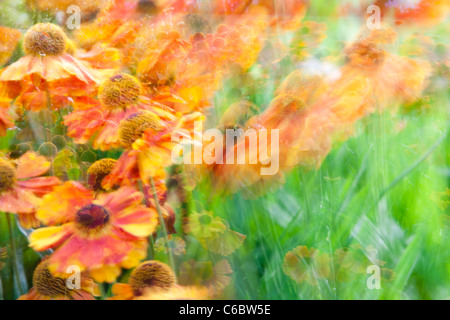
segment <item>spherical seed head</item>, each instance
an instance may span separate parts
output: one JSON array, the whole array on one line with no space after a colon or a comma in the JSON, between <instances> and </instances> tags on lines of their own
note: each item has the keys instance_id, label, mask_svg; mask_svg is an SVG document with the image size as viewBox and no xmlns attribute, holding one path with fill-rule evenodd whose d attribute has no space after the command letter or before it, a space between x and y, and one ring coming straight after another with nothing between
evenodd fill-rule
<instances>
[{"instance_id":1,"label":"spherical seed head","mask_svg":"<svg viewBox=\"0 0 450 320\"><path fill-rule=\"evenodd\" d=\"M103 190L101 184L103 179L109 174L110 174L116 162L116 160L109 158L106 158L99 160L92 164L87 171L88 175L88 182L91 187L96 191Z\"/></svg>"},{"instance_id":2,"label":"spherical seed head","mask_svg":"<svg viewBox=\"0 0 450 320\"><path fill-rule=\"evenodd\" d=\"M51 142L44 142L44 143L40 145L38 150L41 155L50 157L56 155L58 151L57 147Z\"/></svg>"},{"instance_id":3,"label":"spherical seed head","mask_svg":"<svg viewBox=\"0 0 450 320\"><path fill-rule=\"evenodd\" d=\"M26 33L24 37L24 47L26 54L29 54L37 56L46 55L60 55L66 52L67 44L67 37L64 31L58 26L54 24L50 23L38 23L29 29Z\"/></svg>"},{"instance_id":4,"label":"spherical seed head","mask_svg":"<svg viewBox=\"0 0 450 320\"><path fill-rule=\"evenodd\" d=\"M130 75L121 73L113 76L107 79L100 85L99 92L99 97L102 104L107 107L113 109L120 108L124 109L124 108L137 102L141 93L141 86L139 81L134 77Z\"/></svg>"},{"instance_id":5,"label":"spherical seed head","mask_svg":"<svg viewBox=\"0 0 450 320\"><path fill-rule=\"evenodd\" d=\"M141 138L143 134L147 129L151 128L156 131L160 131L163 127L161 120L154 114L150 112L142 111L131 115L127 118L121 121L119 127L119 138L121 143L124 148L131 148L131 147L135 140Z\"/></svg>"},{"instance_id":6,"label":"spherical seed head","mask_svg":"<svg viewBox=\"0 0 450 320\"><path fill-rule=\"evenodd\" d=\"M140 296L145 293L146 289L156 288L161 289L168 289L172 287L175 283L175 276L173 270L167 265L163 263L158 261L153 260L144 262L134 269L129 278L129 283L132 289L135 296Z\"/></svg>"},{"instance_id":7,"label":"spherical seed head","mask_svg":"<svg viewBox=\"0 0 450 320\"><path fill-rule=\"evenodd\" d=\"M11 189L14 185L16 180L15 175L15 168L7 161L3 159L0 159L0 194Z\"/></svg>"},{"instance_id":8,"label":"spherical seed head","mask_svg":"<svg viewBox=\"0 0 450 320\"><path fill-rule=\"evenodd\" d=\"M36 290L42 295L47 297L54 298L61 296L67 295L69 290L64 279L57 277L52 275L48 268L48 261L43 259L36 268L33 274L33 285Z\"/></svg>"}]
</instances>

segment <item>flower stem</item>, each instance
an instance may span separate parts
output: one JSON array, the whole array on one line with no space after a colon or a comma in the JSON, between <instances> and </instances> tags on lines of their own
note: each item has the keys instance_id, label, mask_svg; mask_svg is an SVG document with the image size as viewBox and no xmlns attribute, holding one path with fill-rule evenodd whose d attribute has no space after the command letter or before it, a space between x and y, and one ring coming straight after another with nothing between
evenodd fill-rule
<instances>
[{"instance_id":1,"label":"flower stem","mask_svg":"<svg viewBox=\"0 0 450 320\"><path fill-rule=\"evenodd\" d=\"M14 230L12 220L10 215L12 215L10 213L6 213L5 212L9 230L9 237L11 250L11 254L14 273L19 291L20 294L24 294L19 273L17 257L16 252L16 243L14 234Z\"/></svg>"},{"instance_id":2,"label":"flower stem","mask_svg":"<svg viewBox=\"0 0 450 320\"><path fill-rule=\"evenodd\" d=\"M153 177L150 177L150 180L153 194L155 202L155 206L158 213L160 223L163 236L168 240L168 236L166 228L164 219L158 199ZM167 251L168 249L168 255L169 265L171 266L172 270L175 270L174 261L172 254L171 248L169 246L168 241L166 241Z\"/></svg>"}]
</instances>

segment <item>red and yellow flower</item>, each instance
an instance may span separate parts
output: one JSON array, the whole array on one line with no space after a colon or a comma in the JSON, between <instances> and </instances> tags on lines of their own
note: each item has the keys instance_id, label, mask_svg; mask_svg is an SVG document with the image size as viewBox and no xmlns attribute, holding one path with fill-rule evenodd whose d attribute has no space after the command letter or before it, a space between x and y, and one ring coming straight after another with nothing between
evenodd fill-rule
<instances>
[{"instance_id":1,"label":"red and yellow flower","mask_svg":"<svg viewBox=\"0 0 450 320\"><path fill-rule=\"evenodd\" d=\"M121 268L131 268L137 265L146 254L147 242L146 237L153 233L157 225L157 216L155 210L142 205L143 195L133 188L125 187L108 194L104 193L94 197L93 191L87 189L77 182L67 182L45 196L37 213L37 217L48 226L37 230L30 234L30 246L37 251L43 251L51 248L55 250L48 260L50 270L56 274L64 272L69 265L77 265L81 271L85 271L94 279L99 282L113 282L121 272Z\"/></svg>"},{"instance_id":2,"label":"red and yellow flower","mask_svg":"<svg viewBox=\"0 0 450 320\"><path fill-rule=\"evenodd\" d=\"M77 99L89 95L96 91L99 75L92 69L67 53L67 46L68 40L66 34L59 26L49 23L39 23L30 28L24 36L24 47L26 55L14 63L6 67L0 71L0 84L7 87L8 98L15 99L15 104L22 106L26 109L35 111L47 108L56 109L76 103Z\"/></svg>"},{"instance_id":3,"label":"red and yellow flower","mask_svg":"<svg viewBox=\"0 0 450 320\"><path fill-rule=\"evenodd\" d=\"M92 139L94 148L105 150L121 146L119 124L123 120L144 111L148 114L152 114L159 119L168 120L173 120L174 116L168 109L163 106L153 103L147 98L141 95L141 84L136 78L128 74L120 73L109 78L103 81L99 89L99 101L93 106L76 110L64 117L64 122L68 129L68 135L74 138L75 143L82 144L86 143Z\"/></svg>"},{"instance_id":4,"label":"red and yellow flower","mask_svg":"<svg viewBox=\"0 0 450 320\"><path fill-rule=\"evenodd\" d=\"M0 211L14 213L18 214L20 224L26 229L40 227L40 221L36 219L35 212L42 200L41 197L52 191L54 187L60 184L60 180L55 177L39 177L46 174L50 168L51 163L44 157L32 152L28 152L14 162L0 158Z\"/></svg>"}]
</instances>

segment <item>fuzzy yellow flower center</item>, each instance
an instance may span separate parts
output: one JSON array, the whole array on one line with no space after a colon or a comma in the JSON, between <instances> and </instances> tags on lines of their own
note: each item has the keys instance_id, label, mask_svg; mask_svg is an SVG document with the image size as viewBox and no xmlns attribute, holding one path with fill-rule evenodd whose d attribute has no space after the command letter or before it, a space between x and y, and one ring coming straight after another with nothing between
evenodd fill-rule
<instances>
[{"instance_id":1,"label":"fuzzy yellow flower center","mask_svg":"<svg viewBox=\"0 0 450 320\"><path fill-rule=\"evenodd\" d=\"M130 75L126 74L118 74L111 77L106 80L100 85L99 92L99 97L102 104L107 107L113 109L120 108L124 109L124 108L137 102L141 93L141 86L139 81L134 77Z\"/></svg>"},{"instance_id":2,"label":"fuzzy yellow flower center","mask_svg":"<svg viewBox=\"0 0 450 320\"><path fill-rule=\"evenodd\" d=\"M105 158L100 160L99 160L92 164L87 171L88 175L88 182L95 191L103 190L101 184L103 179L109 174L110 174L116 162L116 160L109 158Z\"/></svg>"},{"instance_id":3,"label":"fuzzy yellow flower center","mask_svg":"<svg viewBox=\"0 0 450 320\"><path fill-rule=\"evenodd\" d=\"M168 289L172 287L175 283L175 277L174 273L171 268L167 265L161 262L157 261L146 261L136 268L131 274L129 279L129 283L132 289L135 296L140 296L144 294L146 289L155 288L164 289Z\"/></svg>"},{"instance_id":4,"label":"fuzzy yellow flower center","mask_svg":"<svg viewBox=\"0 0 450 320\"><path fill-rule=\"evenodd\" d=\"M15 173L15 168L7 161L3 159L0 159L0 194L11 189L14 185L16 180Z\"/></svg>"},{"instance_id":5,"label":"fuzzy yellow flower center","mask_svg":"<svg viewBox=\"0 0 450 320\"><path fill-rule=\"evenodd\" d=\"M48 268L48 261L42 261L36 268L33 275L33 285L38 292L39 293L47 297L54 298L67 295L69 290L66 285L66 281L63 279L52 275Z\"/></svg>"},{"instance_id":6,"label":"fuzzy yellow flower center","mask_svg":"<svg viewBox=\"0 0 450 320\"><path fill-rule=\"evenodd\" d=\"M93 204L89 204L81 208L76 214L75 220L78 230L82 231L85 235L89 236L97 234L101 232L105 227L109 225L110 221L110 215L108 211L104 207L97 205Z\"/></svg>"},{"instance_id":7,"label":"fuzzy yellow flower center","mask_svg":"<svg viewBox=\"0 0 450 320\"><path fill-rule=\"evenodd\" d=\"M46 55L60 55L66 52L67 44L67 37L64 31L58 26L54 24L48 23L39 23L30 28L26 33L24 37L24 46L26 54L29 54L37 56Z\"/></svg>"},{"instance_id":8,"label":"fuzzy yellow flower center","mask_svg":"<svg viewBox=\"0 0 450 320\"><path fill-rule=\"evenodd\" d=\"M143 133L148 129L151 128L156 131L160 131L163 127L161 120L154 114L150 112L141 112L130 115L127 119L121 121L119 127L119 138L121 143L124 148L131 148L132 144L138 139L142 137Z\"/></svg>"}]
</instances>

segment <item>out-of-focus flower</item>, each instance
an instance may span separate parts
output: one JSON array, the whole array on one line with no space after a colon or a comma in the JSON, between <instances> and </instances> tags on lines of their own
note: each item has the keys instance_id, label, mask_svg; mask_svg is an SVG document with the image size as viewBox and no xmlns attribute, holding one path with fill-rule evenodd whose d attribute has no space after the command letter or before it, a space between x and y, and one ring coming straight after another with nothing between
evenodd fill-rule
<instances>
[{"instance_id":1,"label":"out-of-focus flower","mask_svg":"<svg viewBox=\"0 0 450 320\"><path fill-rule=\"evenodd\" d=\"M17 46L20 39L21 34L19 30L9 28L0 26L0 66L2 66L8 62Z\"/></svg>"},{"instance_id":2,"label":"out-of-focus flower","mask_svg":"<svg viewBox=\"0 0 450 320\"><path fill-rule=\"evenodd\" d=\"M65 33L59 26L48 23L39 23L30 28L24 36L24 47L26 55L14 63L6 67L0 71L0 86L4 85L7 89L8 98L16 98L15 104L34 111L46 108L56 109L76 103L77 99L88 96L96 91L99 75L93 70L67 53L67 37Z\"/></svg>"},{"instance_id":3,"label":"out-of-focus flower","mask_svg":"<svg viewBox=\"0 0 450 320\"><path fill-rule=\"evenodd\" d=\"M18 114L10 106L12 99L8 97L7 88L6 86L0 83L0 136L4 136L6 134L6 130L10 128L14 127L14 121L18 118Z\"/></svg>"},{"instance_id":4,"label":"out-of-focus flower","mask_svg":"<svg viewBox=\"0 0 450 320\"><path fill-rule=\"evenodd\" d=\"M404 103L409 103L418 99L425 88L427 84L427 80L431 73L430 64L424 60L403 57L389 53L382 46L391 43L395 40L395 32L391 30L374 30L367 38L357 41L346 48L345 52L350 62L342 69L342 82L358 76L362 76L368 79L372 88L373 97L377 99L377 107L380 109L393 105L397 102Z\"/></svg>"},{"instance_id":5,"label":"out-of-focus flower","mask_svg":"<svg viewBox=\"0 0 450 320\"><path fill-rule=\"evenodd\" d=\"M155 119L172 120L175 118L170 111L162 109L141 95L141 84L137 79L130 75L121 73L113 76L103 81L99 89L99 97L100 101L94 106L77 110L64 117L64 122L68 129L68 135L74 138L74 141L79 144L87 143L92 137L93 141L93 147L104 150L121 146L121 140L120 136L122 132L119 126L120 122L128 118L136 117L137 114L145 112L148 117L155 117ZM125 147L129 147L133 141L126 143ZM144 127L139 124L138 128L143 131Z\"/></svg>"},{"instance_id":6,"label":"out-of-focus flower","mask_svg":"<svg viewBox=\"0 0 450 320\"><path fill-rule=\"evenodd\" d=\"M230 229L227 221L219 217L213 215L213 212L191 213L188 217L188 221L185 226L185 232L193 235L200 243L203 247L209 251L225 256L229 255L238 249L243 243L246 237L246 236Z\"/></svg>"},{"instance_id":7,"label":"out-of-focus flower","mask_svg":"<svg viewBox=\"0 0 450 320\"><path fill-rule=\"evenodd\" d=\"M397 23L401 23L425 25L434 25L446 18L450 7L447 1L443 0L387 0L385 3L386 8L393 8L395 11L395 18L397 19Z\"/></svg>"},{"instance_id":8,"label":"out-of-focus flower","mask_svg":"<svg viewBox=\"0 0 450 320\"><path fill-rule=\"evenodd\" d=\"M142 296L148 292L157 291L163 292L169 290L175 286L175 275L172 269L167 265L159 261L152 260L150 261L146 261L142 263L133 270L130 276L127 284L121 283L117 283L113 285L112 290L113 296L110 300L132 300Z\"/></svg>"},{"instance_id":9,"label":"out-of-focus flower","mask_svg":"<svg viewBox=\"0 0 450 320\"><path fill-rule=\"evenodd\" d=\"M169 249L172 254L177 255L182 255L186 253L186 248L185 250L186 245L184 240L180 237L171 234L166 237L158 238L155 243L155 250L159 252L164 252L169 253Z\"/></svg>"},{"instance_id":10,"label":"out-of-focus flower","mask_svg":"<svg viewBox=\"0 0 450 320\"><path fill-rule=\"evenodd\" d=\"M211 292L220 292L229 285L231 279L229 276L233 272L230 265L227 260L221 260L215 264L209 261L196 261L191 259L191 260L184 262L180 267L180 271L178 280L181 285L189 285L204 286L210 289Z\"/></svg>"},{"instance_id":11,"label":"out-of-focus flower","mask_svg":"<svg viewBox=\"0 0 450 320\"><path fill-rule=\"evenodd\" d=\"M94 296L100 296L100 291L97 284L91 279L82 274L80 282L81 288L77 289L72 289L67 286L68 278L73 274L61 274L58 276L53 275L48 268L48 255L37 266L33 274L33 286L28 293L19 297L19 300L95 300Z\"/></svg>"},{"instance_id":12,"label":"out-of-focus flower","mask_svg":"<svg viewBox=\"0 0 450 320\"><path fill-rule=\"evenodd\" d=\"M51 164L46 158L31 152L27 152L17 160L13 162L8 160L0 159L0 211L14 213L18 214L20 224L26 229L40 227L40 223L35 216L35 211L41 202L41 197L46 194L52 191L54 187L60 184L60 180L55 177L39 177L49 171Z\"/></svg>"},{"instance_id":13,"label":"out-of-focus flower","mask_svg":"<svg viewBox=\"0 0 450 320\"><path fill-rule=\"evenodd\" d=\"M330 273L330 259L329 255L320 252L313 248L308 249L306 246L298 246L286 254L282 267L285 274L298 283L306 282L314 286L318 285L318 280L327 278Z\"/></svg>"},{"instance_id":14,"label":"out-of-focus flower","mask_svg":"<svg viewBox=\"0 0 450 320\"><path fill-rule=\"evenodd\" d=\"M132 188L125 187L111 193L103 193L94 198L93 192L85 188L79 183L69 181L44 197L42 203L37 212L37 217L49 227L37 229L30 234L30 246L37 251L43 251L52 248L56 251L49 258L49 267L53 273L58 274L65 271L69 265L77 265L98 282L113 282L120 273L122 268L131 268L137 265L146 254L147 242L145 238L153 232L157 225L157 216L155 211L142 205L143 195Z\"/></svg>"}]
</instances>

